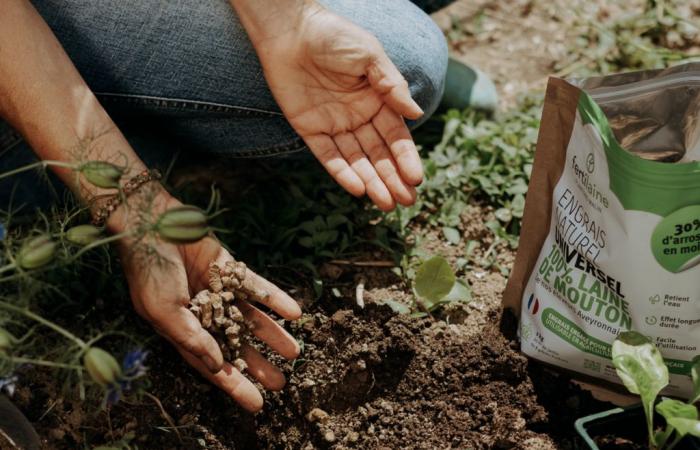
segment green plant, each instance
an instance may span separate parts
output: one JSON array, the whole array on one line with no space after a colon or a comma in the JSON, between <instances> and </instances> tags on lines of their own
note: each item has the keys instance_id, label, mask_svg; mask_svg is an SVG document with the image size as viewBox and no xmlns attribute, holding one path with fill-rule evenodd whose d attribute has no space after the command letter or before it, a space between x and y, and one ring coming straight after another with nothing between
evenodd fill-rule
<instances>
[{"instance_id":1,"label":"green plant","mask_svg":"<svg viewBox=\"0 0 700 450\"><path fill-rule=\"evenodd\" d=\"M444 118L445 124L442 140L429 154L425 161L426 171L426 180L420 189L419 206L401 212L403 225L424 210L432 212L426 219L431 225L445 227L446 235L453 234L452 229L461 223L461 215L471 199L485 201L496 208L496 217L510 234L517 235L519 231L532 165L541 108L541 98L529 96L522 99L518 109L504 114L495 119L489 119L482 114L474 111L449 111Z\"/></svg>"},{"instance_id":2,"label":"green plant","mask_svg":"<svg viewBox=\"0 0 700 450\"><path fill-rule=\"evenodd\" d=\"M430 313L445 304L453 302L468 302L471 298L471 292L468 285L465 281L458 279L455 275L447 260L440 256L435 256L424 261L417 269L414 284L414 290L416 298L416 305L425 313Z\"/></svg>"},{"instance_id":3,"label":"green plant","mask_svg":"<svg viewBox=\"0 0 700 450\"><path fill-rule=\"evenodd\" d=\"M593 21L581 14L576 22L577 44L567 54L567 58L559 61L556 67L558 76L565 77L570 75L585 76L607 74L623 71L661 68L700 57L697 49L700 45L700 25L693 18L692 6L682 0L648 0L640 13L624 15L609 21Z\"/></svg>"},{"instance_id":4,"label":"green plant","mask_svg":"<svg viewBox=\"0 0 700 450\"><path fill-rule=\"evenodd\" d=\"M133 381L145 375L145 352L138 350L129 351L121 364L107 351L95 345L103 339L116 337L125 338L133 345L134 337L120 330L95 331L74 317L83 317L94 308L94 292L109 291L120 297L125 295L126 289L121 278L111 276L112 256L102 250L110 243L128 236L133 243L130 251L135 254L143 251L146 257L159 257L150 250L153 237L181 244L199 240L212 231L207 221L218 214L218 197L213 195L207 213L191 205L170 209L158 215L153 214L149 202L153 199L151 190L145 189L142 201L128 206L136 211L138 219L130 223L127 231L113 236L105 236L101 227L79 223L88 216L85 208L54 209L50 212L19 216L10 211L0 213L3 222L0 239L0 379L15 379L17 374L32 366L49 368L65 374L66 384L78 388L80 398L85 400L85 380L92 380L102 391L103 404L112 404L119 400L124 391L131 390ZM56 165L73 170L95 185L111 190L116 195L124 195L118 185L124 170L109 162L92 161L71 165L50 161L25 166L0 174L1 178L33 169ZM59 320L48 320L56 311L60 311ZM76 302L76 298L92 300L87 305ZM78 274L92 270L91 276L82 277ZM121 317L113 321L112 328L117 328ZM55 339L57 334L64 339Z\"/></svg>"},{"instance_id":5,"label":"green plant","mask_svg":"<svg viewBox=\"0 0 700 450\"><path fill-rule=\"evenodd\" d=\"M694 358L690 372L694 388L691 400L687 403L672 399L665 398L656 404L658 394L669 384L669 372L659 351L649 338L634 331L620 333L612 347L612 360L618 375L627 389L632 393L640 396L645 414L650 450L671 450L687 435L700 437L700 423L698 411L693 404L700 396L700 359ZM654 425L654 410L666 420L666 428L657 432Z\"/></svg>"}]
</instances>

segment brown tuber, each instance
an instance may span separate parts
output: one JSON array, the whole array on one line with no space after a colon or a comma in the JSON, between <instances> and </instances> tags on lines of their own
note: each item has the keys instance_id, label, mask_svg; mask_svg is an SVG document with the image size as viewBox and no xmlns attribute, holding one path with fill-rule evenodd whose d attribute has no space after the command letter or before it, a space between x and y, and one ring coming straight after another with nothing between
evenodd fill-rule
<instances>
[{"instance_id":1,"label":"brown tuber","mask_svg":"<svg viewBox=\"0 0 700 450\"><path fill-rule=\"evenodd\" d=\"M253 280L249 275L245 264L237 261L229 261L222 267L214 263L210 264L208 273L209 279L209 289L199 292L195 297L191 299L189 309L195 315L202 325L206 329L214 336L222 351L225 360L230 361L238 370L243 371L248 367L241 357L241 350L244 342L243 338L252 328L252 323L245 319L236 302L251 299L256 301L265 302L269 296L268 292L256 287Z\"/></svg>"}]
</instances>

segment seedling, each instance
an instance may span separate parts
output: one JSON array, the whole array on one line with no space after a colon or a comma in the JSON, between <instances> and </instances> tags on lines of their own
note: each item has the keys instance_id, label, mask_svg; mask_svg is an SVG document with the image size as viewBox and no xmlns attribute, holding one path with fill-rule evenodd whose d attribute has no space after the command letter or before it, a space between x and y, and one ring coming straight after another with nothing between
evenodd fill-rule
<instances>
[{"instance_id":1,"label":"seedling","mask_svg":"<svg viewBox=\"0 0 700 450\"><path fill-rule=\"evenodd\" d=\"M671 450L687 435L700 437L700 423L698 411L693 404L700 396L700 360L697 356L693 361L691 369L691 376L693 384L693 394L688 404L677 400L665 398L656 404L658 394L669 384L669 372L658 349L648 337L633 331L621 333L612 345L612 361L618 375L627 389L632 393L640 396L645 414L648 434L649 448L653 450ZM656 431L654 424L654 407L656 403L655 411L665 419L667 425L663 431Z\"/></svg>"},{"instance_id":2,"label":"seedling","mask_svg":"<svg viewBox=\"0 0 700 450\"><path fill-rule=\"evenodd\" d=\"M464 281L457 279L452 269L447 261L442 256L434 256L421 264L416 273L414 284L414 289L416 297L416 305L422 310L424 314L432 312L444 304L454 302L468 302L471 298L471 293L468 285Z\"/></svg>"}]
</instances>

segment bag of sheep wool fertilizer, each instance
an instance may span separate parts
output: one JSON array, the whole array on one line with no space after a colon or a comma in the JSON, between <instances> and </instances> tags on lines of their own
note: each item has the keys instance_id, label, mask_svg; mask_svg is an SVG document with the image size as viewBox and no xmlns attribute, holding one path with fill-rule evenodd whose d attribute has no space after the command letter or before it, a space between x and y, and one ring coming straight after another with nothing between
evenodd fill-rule
<instances>
[{"instance_id":1,"label":"bag of sheep wool fertilizer","mask_svg":"<svg viewBox=\"0 0 700 450\"><path fill-rule=\"evenodd\" d=\"M651 337L663 355L671 373L671 383L665 393L681 396L690 394L689 362L700 353L700 137L700 64L690 64L664 70L629 73L569 82L559 79L549 80L516 261L504 297L505 304L520 316L521 351L535 359L607 381L619 382L611 361L611 344L621 331L634 330Z\"/></svg>"}]
</instances>

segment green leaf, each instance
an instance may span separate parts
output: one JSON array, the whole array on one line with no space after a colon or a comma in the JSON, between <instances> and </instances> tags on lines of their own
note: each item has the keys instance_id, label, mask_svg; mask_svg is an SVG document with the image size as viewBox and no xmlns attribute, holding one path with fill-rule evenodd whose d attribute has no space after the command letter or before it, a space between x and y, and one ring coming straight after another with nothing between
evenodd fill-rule
<instances>
[{"instance_id":1,"label":"green leaf","mask_svg":"<svg viewBox=\"0 0 700 450\"><path fill-rule=\"evenodd\" d=\"M314 244L313 240L310 236L307 236L299 238L299 243L302 247L309 248L313 248Z\"/></svg>"},{"instance_id":2,"label":"green leaf","mask_svg":"<svg viewBox=\"0 0 700 450\"><path fill-rule=\"evenodd\" d=\"M653 407L655 400L659 393L669 382L669 375L668 370L659 351L649 338L639 333L632 331L627 331L620 334L613 344L612 349L612 361L618 375L624 384L631 393L640 395L645 412L649 438L652 442L654 438L653 415Z\"/></svg>"},{"instance_id":3,"label":"green leaf","mask_svg":"<svg viewBox=\"0 0 700 450\"><path fill-rule=\"evenodd\" d=\"M690 403L694 403L700 400L700 355L693 358L690 372L693 385L693 392L692 397Z\"/></svg>"},{"instance_id":4,"label":"green leaf","mask_svg":"<svg viewBox=\"0 0 700 450\"><path fill-rule=\"evenodd\" d=\"M696 407L692 405L673 399L665 398L655 406L656 411L668 421L673 418L681 418L694 420L698 420L698 411Z\"/></svg>"},{"instance_id":5,"label":"green leaf","mask_svg":"<svg viewBox=\"0 0 700 450\"><path fill-rule=\"evenodd\" d=\"M442 231L446 239L451 243L455 245L458 245L461 239L461 235L459 231L455 228L451 227L443 227Z\"/></svg>"},{"instance_id":6,"label":"green leaf","mask_svg":"<svg viewBox=\"0 0 700 450\"><path fill-rule=\"evenodd\" d=\"M349 222L347 218L345 216L338 214L331 214L326 220L327 224L330 229L334 229L341 225Z\"/></svg>"},{"instance_id":7,"label":"green leaf","mask_svg":"<svg viewBox=\"0 0 700 450\"><path fill-rule=\"evenodd\" d=\"M461 279L457 279L452 289L449 293L442 301L449 302L461 302L466 303L471 301L471 289L467 282Z\"/></svg>"},{"instance_id":8,"label":"green leaf","mask_svg":"<svg viewBox=\"0 0 700 450\"><path fill-rule=\"evenodd\" d=\"M511 211L507 208L499 208L499 209L495 211L494 215L495 215L497 219L503 222L508 222L512 219L512 215Z\"/></svg>"},{"instance_id":9,"label":"green leaf","mask_svg":"<svg viewBox=\"0 0 700 450\"><path fill-rule=\"evenodd\" d=\"M618 374L629 391L642 396L656 396L669 382L668 368L664 363L662 356L654 344L645 336L633 331L628 331L620 334L613 344L612 349L612 360Z\"/></svg>"},{"instance_id":10,"label":"green leaf","mask_svg":"<svg viewBox=\"0 0 700 450\"><path fill-rule=\"evenodd\" d=\"M382 300L377 303L379 303L390 307L395 313L400 314L411 314L411 308L407 305L403 303L390 299L385 299L387 300Z\"/></svg>"},{"instance_id":11,"label":"green leaf","mask_svg":"<svg viewBox=\"0 0 700 450\"><path fill-rule=\"evenodd\" d=\"M456 278L448 262L442 256L434 256L421 264L417 271L414 284L416 292L419 296L433 304L440 302L443 298L449 294L455 284ZM429 308L433 305L425 305Z\"/></svg>"},{"instance_id":12,"label":"green leaf","mask_svg":"<svg viewBox=\"0 0 700 450\"><path fill-rule=\"evenodd\" d=\"M480 247L480 242L475 240L470 240L467 244L465 253L467 257L473 255L474 251Z\"/></svg>"},{"instance_id":13,"label":"green leaf","mask_svg":"<svg viewBox=\"0 0 700 450\"><path fill-rule=\"evenodd\" d=\"M684 436L688 434L696 437L700 437L700 421L692 419L682 418L670 418L667 423L676 430L679 435Z\"/></svg>"}]
</instances>

